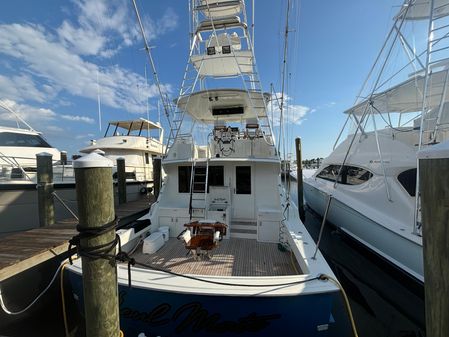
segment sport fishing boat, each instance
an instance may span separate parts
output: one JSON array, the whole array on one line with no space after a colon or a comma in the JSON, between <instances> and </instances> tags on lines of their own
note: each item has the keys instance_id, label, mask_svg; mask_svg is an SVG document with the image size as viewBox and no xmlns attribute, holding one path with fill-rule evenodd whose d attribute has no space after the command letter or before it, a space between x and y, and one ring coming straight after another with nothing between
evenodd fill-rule
<instances>
[{"instance_id":1,"label":"sport fishing boat","mask_svg":"<svg viewBox=\"0 0 449 337\"><path fill-rule=\"evenodd\" d=\"M323 336L334 321L330 308L341 290L329 280L334 275L299 218L296 206L290 202L288 192L284 190L280 174L280 156L276 149L266 108L270 95L262 92L247 22L244 1L193 0L190 7L194 24L189 59L173 117L165 155L162 162L166 175L157 201L152 205L148 214L136 222L135 226L117 231L123 248L136 262L128 274L128 265L122 262L117 265L121 328L126 336L169 336L173 335L218 336L239 336L253 334L268 336ZM83 307L83 288L81 258L65 269L76 300ZM236 79L242 79L241 87L235 87ZM233 85L226 88L227 80Z\"/></svg>"},{"instance_id":2,"label":"sport fishing boat","mask_svg":"<svg viewBox=\"0 0 449 337\"><path fill-rule=\"evenodd\" d=\"M448 35L449 7L447 1L407 0L396 15L394 24L365 84L372 83L372 89L363 88L358 96L365 98L346 111L347 119L334 146L334 150L324 161L313 177L304 180L304 193L308 205L354 239L380 256L420 285L424 282L419 185L419 168L417 164L417 151L448 139L449 115L448 111L449 47ZM349 125L352 120L352 127L347 138L336 147L345 128ZM418 40L426 40L425 46L420 49L411 42L411 32Z\"/></svg>"}]
</instances>

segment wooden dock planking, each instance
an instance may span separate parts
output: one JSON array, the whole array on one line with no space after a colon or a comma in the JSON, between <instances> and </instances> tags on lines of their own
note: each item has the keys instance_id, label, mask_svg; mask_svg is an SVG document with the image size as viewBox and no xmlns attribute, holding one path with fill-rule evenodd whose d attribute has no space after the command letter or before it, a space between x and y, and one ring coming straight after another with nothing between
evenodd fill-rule
<instances>
[{"instance_id":1,"label":"wooden dock planking","mask_svg":"<svg viewBox=\"0 0 449 337\"><path fill-rule=\"evenodd\" d=\"M58 255L65 253L68 248L68 242L73 236L77 234L76 228L77 220L73 218L69 219L64 219L51 226L43 228L38 228L6 236L0 238L0 282L17 274L25 270L33 267ZM132 201L116 207L116 216L120 219L130 218L148 211L151 200L147 198L143 198L136 201Z\"/></svg>"}]
</instances>

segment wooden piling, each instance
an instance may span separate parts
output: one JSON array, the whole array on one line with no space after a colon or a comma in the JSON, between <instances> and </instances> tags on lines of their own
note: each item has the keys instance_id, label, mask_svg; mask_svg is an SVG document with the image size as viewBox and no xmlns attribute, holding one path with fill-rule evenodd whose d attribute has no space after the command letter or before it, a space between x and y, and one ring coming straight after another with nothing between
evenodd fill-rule
<instances>
[{"instance_id":1,"label":"wooden piling","mask_svg":"<svg viewBox=\"0 0 449 337\"><path fill-rule=\"evenodd\" d=\"M60 154L60 161L62 165L67 165L67 152L65 151L61 151Z\"/></svg>"},{"instance_id":2,"label":"wooden piling","mask_svg":"<svg viewBox=\"0 0 449 337\"><path fill-rule=\"evenodd\" d=\"M53 182L53 178L52 155L48 153L44 152L36 154L37 170L37 188L38 202L39 224L40 227L46 227L55 223L55 216L53 192L54 192Z\"/></svg>"},{"instance_id":3,"label":"wooden piling","mask_svg":"<svg viewBox=\"0 0 449 337\"><path fill-rule=\"evenodd\" d=\"M119 323L119 312L117 274L116 263L103 258L94 259L82 255L82 266L85 316L87 337L104 337L119 336L120 332ZM97 154L93 153L74 162L77 198L79 214L79 224L84 228L94 229L102 226L114 220L114 199L112 177L112 170L113 162ZM115 238L115 229L94 237L81 239L80 249L104 245L112 242ZM107 254L116 254L114 246Z\"/></svg>"},{"instance_id":4,"label":"wooden piling","mask_svg":"<svg viewBox=\"0 0 449 337\"><path fill-rule=\"evenodd\" d=\"M448 250L449 232L449 143L448 141L419 152L419 174L422 217L425 290L426 332L426 336L439 337L449 337L449 322L448 318L449 304L449 255Z\"/></svg>"},{"instance_id":5,"label":"wooden piling","mask_svg":"<svg viewBox=\"0 0 449 337\"><path fill-rule=\"evenodd\" d=\"M302 156L301 139L296 137L295 142L296 151L297 173L297 186L298 208L299 214L301 221L305 222L305 210L304 206L303 189L303 185L302 162Z\"/></svg>"},{"instance_id":6,"label":"wooden piling","mask_svg":"<svg viewBox=\"0 0 449 337\"><path fill-rule=\"evenodd\" d=\"M127 202L126 181L125 159L121 157L117 159L117 173L118 195L118 202L119 204L123 204Z\"/></svg>"},{"instance_id":7,"label":"wooden piling","mask_svg":"<svg viewBox=\"0 0 449 337\"><path fill-rule=\"evenodd\" d=\"M161 159L160 157L156 157L154 158L153 159L153 191L155 199L157 200L160 191L161 185Z\"/></svg>"}]
</instances>

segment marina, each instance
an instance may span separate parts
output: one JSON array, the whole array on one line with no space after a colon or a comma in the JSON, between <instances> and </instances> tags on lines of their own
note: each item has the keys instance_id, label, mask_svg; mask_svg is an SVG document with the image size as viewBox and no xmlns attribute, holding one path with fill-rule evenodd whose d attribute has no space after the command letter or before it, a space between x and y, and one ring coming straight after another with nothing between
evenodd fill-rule
<instances>
[{"instance_id":1,"label":"marina","mask_svg":"<svg viewBox=\"0 0 449 337\"><path fill-rule=\"evenodd\" d=\"M6 12L16 13L23 6L23 23L14 16L0 23L0 337L113 337L212 336L443 337L449 336L449 257L448 253L449 155L449 0L394 0L394 5L360 0L343 5L329 2L324 8L308 1L193 0L157 2L105 0L75 0L63 6L51 6L45 1L31 16L28 0L19 0L23 5L7 4Z\"/></svg>"},{"instance_id":2,"label":"marina","mask_svg":"<svg viewBox=\"0 0 449 337\"><path fill-rule=\"evenodd\" d=\"M0 127L0 211L2 215L2 222L0 226L0 236L39 227L38 199L37 164L37 156L44 154L51 155L52 181L55 201L55 216L59 219L63 219L72 215L68 208L76 211L75 180L72 161L67 159L67 153L51 146L44 138L42 134L35 130L14 111L0 103L0 107L9 112L17 120L18 128ZM119 158L125 160L125 174L128 200L136 200L153 189L153 159L163 153L163 132L159 123L140 118L136 120L110 122L103 138L91 141L91 145L79 150L84 155L95 151L102 154L116 163ZM118 182L117 171L117 164L115 164L113 175L114 181ZM153 138L151 132L159 134Z\"/></svg>"}]
</instances>

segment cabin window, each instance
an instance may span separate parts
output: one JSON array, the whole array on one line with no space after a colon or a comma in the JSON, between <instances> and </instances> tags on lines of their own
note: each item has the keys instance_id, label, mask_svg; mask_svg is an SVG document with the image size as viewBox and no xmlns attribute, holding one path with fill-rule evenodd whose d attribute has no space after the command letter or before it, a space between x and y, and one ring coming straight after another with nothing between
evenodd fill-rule
<instances>
[{"instance_id":1,"label":"cabin window","mask_svg":"<svg viewBox=\"0 0 449 337\"><path fill-rule=\"evenodd\" d=\"M148 164L149 164L149 154L147 153L145 153L145 163Z\"/></svg>"},{"instance_id":2,"label":"cabin window","mask_svg":"<svg viewBox=\"0 0 449 337\"><path fill-rule=\"evenodd\" d=\"M37 135L25 134L16 133L10 132L0 132L0 146L23 147L42 147L49 148L51 147L44 139Z\"/></svg>"},{"instance_id":3,"label":"cabin window","mask_svg":"<svg viewBox=\"0 0 449 337\"><path fill-rule=\"evenodd\" d=\"M251 194L251 167L249 166L237 166L236 169L236 194Z\"/></svg>"},{"instance_id":4,"label":"cabin window","mask_svg":"<svg viewBox=\"0 0 449 337\"><path fill-rule=\"evenodd\" d=\"M191 166L179 166L178 169L178 176L179 188L178 186L179 193L190 193L191 170ZM224 186L224 166L210 166L208 174L208 186ZM204 193L206 177L206 166L197 166L195 169L195 173L193 191L195 193Z\"/></svg>"},{"instance_id":5,"label":"cabin window","mask_svg":"<svg viewBox=\"0 0 449 337\"><path fill-rule=\"evenodd\" d=\"M210 166L209 168L208 181L208 186L224 186L224 167L222 166Z\"/></svg>"},{"instance_id":6,"label":"cabin window","mask_svg":"<svg viewBox=\"0 0 449 337\"><path fill-rule=\"evenodd\" d=\"M348 185L358 185L363 183L369 180L373 175L371 172L363 168L354 166L347 166L345 165L339 177L337 182L341 184ZM341 165L330 165L321 170L321 172L316 176L319 178L331 181L335 181L338 175Z\"/></svg>"},{"instance_id":7,"label":"cabin window","mask_svg":"<svg viewBox=\"0 0 449 337\"><path fill-rule=\"evenodd\" d=\"M417 169L415 168L404 171L398 175L398 180L403 187L405 188L409 195L414 197L416 194L416 181Z\"/></svg>"},{"instance_id":8,"label":"cabin window","mask_svg":"<svg viewBox=\"0 0 449 337\"><path fill-rule=\"evenodd\" d=\"M179 193L189 193L190 191L191 166L179 166L178 169L178 189Z\"/></svg>"},{"instance_id":9,"label":"cabin window","mask_svg":"<svg viewBox=\"0 0 449 337\"><path fill-rule=\"evenodd\" d=\"M317 176L319 178L332 181L336 181L335 180L338 174L340 166L338 165L329 165L321 170Z\"/></svg>"}]
</instances>

